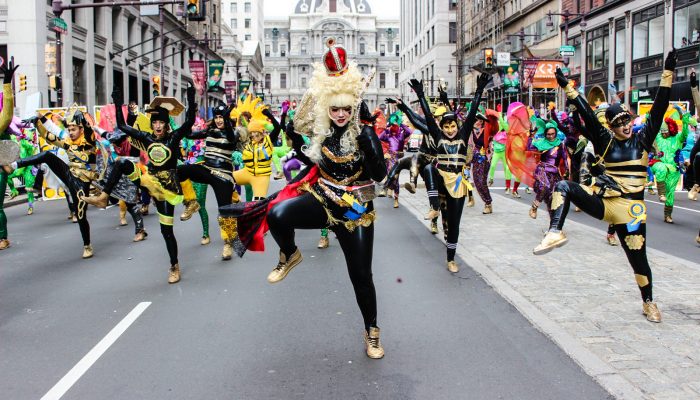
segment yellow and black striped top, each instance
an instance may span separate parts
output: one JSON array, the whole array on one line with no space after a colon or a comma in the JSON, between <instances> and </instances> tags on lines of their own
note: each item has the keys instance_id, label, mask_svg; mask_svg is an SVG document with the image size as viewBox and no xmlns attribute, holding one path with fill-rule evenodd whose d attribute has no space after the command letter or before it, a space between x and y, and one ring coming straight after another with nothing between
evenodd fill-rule
<instances>
[{"instance_id":1,"label":"yellow and black striped top","mask_svg":"<svg viewBox=\"0 0 700 400\"><path fill-rule=\"evenodd\" d=\"M269 136L265 135L262 142L254 143L251 141L246 144L242 152L242 157L245 169L255 176L267 176L271 175L271 165L273 153L273 146Z\"/></svg>"}]
</instances>

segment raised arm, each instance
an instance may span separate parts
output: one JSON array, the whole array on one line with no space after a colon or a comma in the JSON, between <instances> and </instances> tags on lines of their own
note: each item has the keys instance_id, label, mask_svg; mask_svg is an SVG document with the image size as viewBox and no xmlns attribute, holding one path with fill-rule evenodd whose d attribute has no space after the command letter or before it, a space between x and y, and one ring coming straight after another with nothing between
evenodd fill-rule
<instances>
[{"instance_id":1,"label":"raised arm","mask_svg":"<svg viewBox=\"0 0 700 400\"><path fill-rule=\"evenodd\" d=\"M567 79L561 70L557 67L555 76L559 85L563 88L570 103L574 104L585 125L585 130L587 138L593 142L594 147L597 151L602 146L606 146L612 136L611 132L601 124L597 117L587 102L574 87L574 82Z\"/></svg>"},{"instance_id":2,"label":"raised arm","mask_svg":"<svg viewBox=\"0 0 700 400\"><path fill-rule=\"evenodd\" d=\"M274 116L268 108L265 108L262 112L271 122L273 126L273 130L269 134L271 140L273 144L277 143L280 134L283 130L283 124L286 117L286 110L283 111L282 117L282 123L279 122Z\"/></svg>"},{"instance_id":3,"label":"raised arm","mask_svg":"<svg viewBox=\"0 0 700 400\"><path fill-rule=\"evenodd\" d=\"M303 147L305 143L301 135L295 131L293 122L291 120L287 125L286 130L286 134L288 138L292 140L292 148L296 151L297 157L301 162L308 166L315 164L303 151Z\"/></svg>"},{"instance_id":4,"label":"raised arm","mask_svg":"<svg viewBox=\"0 0 700 400\"><path fill-rule=\"evenodd\" d=\"M112 98L115 105L115 113L117 128L122 132L128 136L142 141L145 143L151 143L152 141L150 137L147 133L134 128L126 124L122 109L123 101L123 96L122 91L115 87L112 93Z\"/></svg>"},{"instance_id":5,"label":"raised arm","mask_svg":"<svg viewBox=\"0 0 700 400\"><path fill-rule=\"evenodd\" d=\"M188 86L186 91L187 95L187 105L186 116L185 120L181 126L173 132L173 140L178 144L187 134L191 133L191 130L195 122L197 111L197 105L195 101L195 90L193 86Z\"/></svg>"},{"instance_id":6,"label":"raised arm","mask_svg":"<svg viewBox=\"0 0 700 400\"><path fill-rule=\"evenodd\" d=\"M404 113L414 127L422 132L428 132L425 118L422 117L416 113L409 107L400 99L396 99L386 98L386 102L390 104L396 104L398 109Z\"/></svg>"},{"instance_id":7,"label":"raised arm","mask_svg":"<svg viewBox=\"0 0 700 400\"><path fill-rule=\"evenodd\" d=\"M435 120L425 97L422 81L414 79L409 80L409 86L413 89L418 98L419 104L425 116L426 126L426 131L423 131L430 135L435 143L438 143L442 135L441 131Z\"/></svg>"},{"instance_id":8,"label":"raised arm","mask_svg":"<svg viewBox=\"0 0 700 400\"><path fill-rule=\"evenodd\" d=\"M477 79L477 87L468 113L459 132L459 136L466 142L468 141L473 131L474 124L476 121L476 117L481 100L483 91L491 78L489 74L481 73Z\"/></svg>"},{"instance_id":9,"label":"raised arm","mask_svg":"<svg viewBox=\"0 0 700 400\"><path fill-rule=\"evenodd\" d=\"M3 134L8 128L12 120L14 107L14 96L11 84L15 70L20 66L17 65L15 66L10 66L7 68L4 66L0 67L0 71L4 72L3 85L3 108L1 113L0 111L0 134Z\"/></svg>"},{"instance_id":10,"label":"raised arm","mask_svg":"<svg viewBox=\"0 0 700 400\"><path fill-rule=\"evenodd\" d=\"M664 116L668 108L673 80L673 75L677 62L677 56L675 48L668 53L665 61L660 83L646 123L641 132L644 138L647 149L651 148L663 122Z\"/></svg>"}]
</instances>

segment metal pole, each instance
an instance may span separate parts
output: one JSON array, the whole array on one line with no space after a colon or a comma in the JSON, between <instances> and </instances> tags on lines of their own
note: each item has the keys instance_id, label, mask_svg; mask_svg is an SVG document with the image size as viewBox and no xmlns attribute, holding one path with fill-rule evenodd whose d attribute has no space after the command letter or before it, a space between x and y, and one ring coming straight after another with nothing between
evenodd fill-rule
<instances>
[{"instance_id":1,"label":"metal pole","mask_svg":"<svg viewBox=\"0 0 700 400\"><path fill-rule=\"evenodd\" d=\"M61 34L57 30L56 35L56 70L57 68L56 81L57 103L57 107L63 107L63 91L62 87L63 83L62 76L62 55Z\"/></svg>"},{"instance_id":2,"label":"metal pole","mask_svg":"<svg viewBox=\"0 0 700 400\"><path fill-rule=\"evenodd\" d=\"M161 50L160 59L160 65L159 72L161 88L161 95L166 96L164 81L165 83L165 78L163 75L164 62L165 54L165 46L164 23L164 9L163 5L159 5L159 13L160 33L159 31L160 37Z\"/></svg>"}]
</instances>

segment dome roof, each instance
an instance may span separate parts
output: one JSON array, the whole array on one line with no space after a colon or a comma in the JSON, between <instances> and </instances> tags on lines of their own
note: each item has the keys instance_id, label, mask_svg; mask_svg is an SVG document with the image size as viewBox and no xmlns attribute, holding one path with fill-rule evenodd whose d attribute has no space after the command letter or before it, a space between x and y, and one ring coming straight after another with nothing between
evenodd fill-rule
<instances>
[{"instance_id":1,"label":"dome roof","mask_svg":"<svg viewBox=\"0 0 700 400\"><path fill-rule=\"evenodd\" d=\"M337 5L339 11L344 10L349 10L353 13L364 14L371 14L371 8L368 0L298 0L295 9L295 14L330 13L330 1L336 1Z\"/></svg>"}]
</instances>

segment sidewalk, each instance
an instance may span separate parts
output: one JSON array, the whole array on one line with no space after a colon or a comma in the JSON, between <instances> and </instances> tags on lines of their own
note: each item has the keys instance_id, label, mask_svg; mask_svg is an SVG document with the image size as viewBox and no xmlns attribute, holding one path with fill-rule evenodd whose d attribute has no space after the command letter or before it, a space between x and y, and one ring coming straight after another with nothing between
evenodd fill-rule
<instances>
[{"instance_id":1,"label":"sidewalk","mask_svg":"<svg viewBox=\"0 0 700 400\"><path fill-rule=\"evenodd\" d=\"M482 215L483 203L477 198L476 207L464 209L457 255L534 325L557 344L589 374L614 396L621 399L700 399L700 264L692 263L656 250L647 250L653 274L654 296L662 313L662 324L649 323L641 314L642 303L632 270L620 246L612 247L606 243L603 221L599 230L568 220L564 228L570 241L567 245L542 256L534 256L531 251L539 242L548 225L548 215L541 206L537 221L528 217L529 204L492 193L494 214ZM425 190L419 190L414 196L402 190L401 204L429 229L422 217L429 208ZM436 237L442 241L442 230Z\"/></svg>"}]
</instances>

